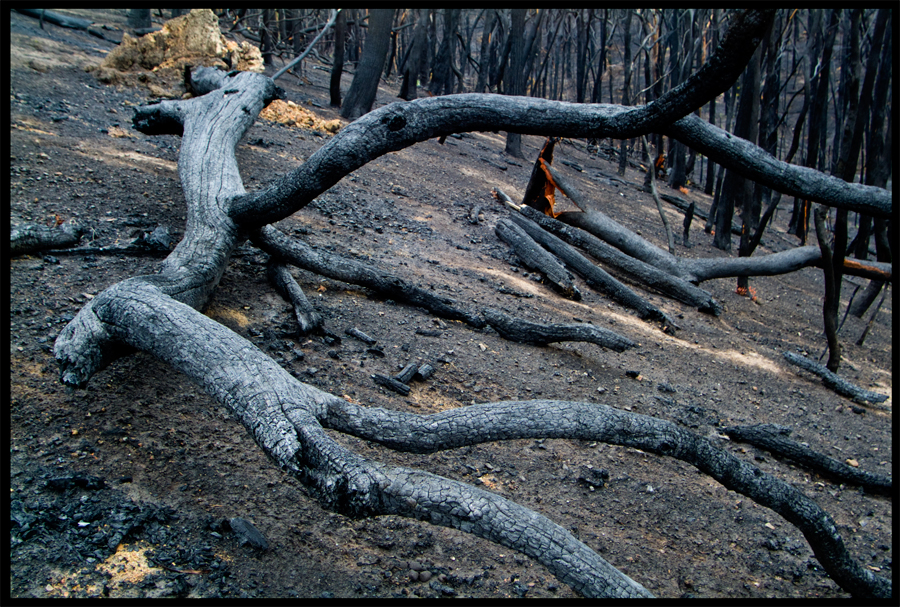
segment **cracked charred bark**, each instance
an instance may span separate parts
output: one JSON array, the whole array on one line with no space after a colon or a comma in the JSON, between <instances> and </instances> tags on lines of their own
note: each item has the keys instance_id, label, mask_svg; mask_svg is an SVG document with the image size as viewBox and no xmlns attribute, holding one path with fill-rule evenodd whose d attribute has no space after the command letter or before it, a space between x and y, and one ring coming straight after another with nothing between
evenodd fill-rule
<instances>
[{"instance_id":1,"label":"cracked charred bark","mask_svg":"<svg viewBox=\"0 0 900 607\"><path fill-rule=\"evenodd\" d=\"M233 150L264 105L278 95L272 80L258 74L218 72L202 68L195 73L194 90L202 96L187 100L162 102L137 109L134 124L140 131L183 135L178 168L188 207L186 235L154 274L127 279L97 294L61 332L54 348L64 383L80 387L115 358L136 349L150 353L187 375L233 413L274 462L296 476L326 505L352 516L399 514L461 529L530 555L585 596L646 597L650 593L549 519L492 493L431 474L370 461L341 447L324 430L329 428L382 442L398 449L425 452L488 441L530 437L588 438L631 446L688 461L728 486L771 508L802 529L820 562L841 586L858 596L891 596L891 582L876 576L850 557L830 517L799 492L672 423L599 405L553 401L510 402L471 406L425 417L357 406L298 381L248 341L197 311L209 301L236 246L253 233L260 242L268 233L267 224L297 211L348 173L379 155L446 132L513 129L534 134L568 134L581 137L632 136L661 129L718 93L690 81L656 104L632 109L610 106L584 106L505 97L468 95L429 99L375 110L341 132L297 170L257 194L245 193ZM769 17L750 11L734 19L743 26L725 36L742 63Z\"/></svg>"}]
</instances>

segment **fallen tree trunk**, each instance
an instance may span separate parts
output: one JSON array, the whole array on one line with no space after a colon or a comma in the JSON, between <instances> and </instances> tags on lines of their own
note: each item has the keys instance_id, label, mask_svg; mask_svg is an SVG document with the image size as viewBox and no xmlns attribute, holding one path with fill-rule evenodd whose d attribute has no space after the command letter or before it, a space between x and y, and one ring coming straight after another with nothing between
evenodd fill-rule
<instances>
[{"instance_id":1,"label":"fallen tree trunk","mask_svg":"<svg viewBox=\"0 0 900 607\"><path fill-rule=\"evenodd\" d=\"M555 236L545 231L533 222L518 214L514 214L510 216L514 222L536 241L556 255L569 267L584 278L589 285L618 303L636 312L640 318L662 322L664 331L671 332L679 327L667 314L638 295L632 290L591 262L573 248Z\"/></svg>"},{"instance_id":2,"label":"fallen tree trunk","mask_svg":"<svg viewBox=\"0 0 900 607\"><path fill-rule=\"evenodd\" d=\"M493 328L503 337L511 341L536 345L546 345L550 343L569 341L588 342L619 352L635 346L635 342L612 331L584 323L578 324L557 324L545 325L511 317L495 309L484 309L484 315L489 325Z\"/></svg>"},{"instance_id":3,"label":"fallen tree trunk","mask_svg":"<svg viewBox=\"0 0 900 607\"><path fill-rule=\"evenodd\" d=\"M805 357L790 351L786 351L782 353L789 362L821 377L824 385L841 395L848 397L856 401L866 401L877 404L886 401L888 396L876 392L865 390L842 378L825 367Z\"/></svg>"},{"instance_id":4,"label":"fallen tree trunk","mask_svg":"<svg viewBox=\"0 0 900 607\"><path fill-rule=\"evenodd\" d=\"M608 265L628 275L633 282L654 289L660 293L697 308L701 311L718 316L722 310L722 306L707 292L690 283L645 262L625 254L589 233L536 212L529 208L521 208L520 212L546 230L561 238L566 242L583 250L599 261Z\"/></svg>"},{"instance_id":5,"label":"fallen tree trunk","mask_svg":"<svg viewBox=\"0 0 900 607\"><path fill-rule=\"evenodd\" d=\"M495 232L499 238L511 246L526 267L541 272L556 290L564 295L577 301L581 299L581 294L574 282L574 278L556 258L538 245L523 229L506 219L502 219L495 225Z\"/></svg>"},{"instance_id":6,"label":"fallen tree trunk","mask_svg":"<svg viewBox=\"0 0 900 607\"><path fill-rule=\"evenodd\" d=\"M89 20L72 17L48 10L42 9L14 9L18 12L27 16L54 24L55 25L71 29L86 30L91 26L93 22Z\"/></svg>"},{"instance_id":7,"label":"fallen tree trunk","mask_svg":"<svg viewBox=\"0 0 900 607\"><path fill-rule=\"evenodd\" d=\"M840 482L846 482L862 486L866 491L883 495L892 495L892 478L870 473L851 466L815 451L809 447L783 437L790 434L790 429L769 424L758 424L755 425L724 428L724 433L734 440L750 444L769 451L779 457L788 459Z\"/></svg>"},{"instance_id":8,"label":"fallen tree trunk","mask_svg":"<svg viewBox=\"0 0 900 607\"><path fill-rule=\"evenodd\" d=\"M325 432L328 427L397 446L454 445L524 437L570 437L613 442L684 459L731 487L774 509L803 530L820 562L839 584L856 596L891 596L891 582L871 573L850 558L830 517L798 491L665 421L597 405L554 401L512 402L462 408L433 416L411 416L360 407L300 382L242 337L197 311L209 301L238 242L252 232L260 243L273 235L259 228L302 207L346 174L387 151L457 130L566 131L581 137L607 132L625 136L658 130L732 84L772 16L751 11L733 16L731 29L709 63L671 95L635 111L479 95L429 99L375 110L344 130L293 172L258 194L245 193L233 151L263 106L278 95L273 82L262 75L199 70L192 88L201 96L142 107L136 111L135 125L148 132L183 135L178 169L187 203L187 233L154 274L127 279L97 294L59 334L54 349L64 384L81 386L113 359L135 349L147 352L186 374L235 415L276 464L299 478L325 506L352 516L396 514L454 527L526 553L585 596L646 597L650 593L550 519L489 492L430 474L374 462L347 450Z\"/></svg>"},{"instance_id":9,"label":"fallen tree trunk","mask_svg":"<svg viewBox=\"0 0 900 607\"><path fill-rule=\"evenodd\" d=\"M821 267L821 252L818 246L810 245L776 253L752 257L691 259L675 257L618 223L600 211L589 210L582 212L565 212L558 215L557 220L586 231L615 247L628 255L658 268L677 277L695 284L711 279L741 276L765 276L785 274L810 266ZM863 263L851 259L849 264L844 264L846 274L866 277L881 276L891 276L891 264Z\"/></svg>"}]
</instances>

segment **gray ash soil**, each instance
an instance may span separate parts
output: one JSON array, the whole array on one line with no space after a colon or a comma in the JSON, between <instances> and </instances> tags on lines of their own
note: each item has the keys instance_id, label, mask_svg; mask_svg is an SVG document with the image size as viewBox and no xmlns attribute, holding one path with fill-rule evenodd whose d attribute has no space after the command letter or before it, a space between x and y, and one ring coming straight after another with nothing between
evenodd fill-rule
<instances>
[{"instance_id":1,"label":"gray ash soil","mask_svg":"<svg viewBox=\"0 0 900 607\"><path fill-rule=\"evenodd\" d=\"M631 337L640 346L620 354L574 343L537 347L520 345L349 285L297 270L293 273L340 342L297 336L292 311L265 281L265 254L245 244L235 253L206 313L259 346L302 381L362 404L425 414L477 402L537 398L595 402L675 421L802 490L831 514L852 554L881 575L892 576L892 502L778 460L767 452L720 438L724 426L759 423L788 425L799 442L873 472L890 475L892 460L892 398L880 407L858 406L824 388L818 379L785 364L782 350L821 354L823 278L817 269L751 280L760 302L735 295L733 279L703 284L727 309L716 319L656 294L640 292L681 323L674 338L579 283L583 301L563 300L518 262L492 229L508 211L491 198L492 187L520 199L542 139L524 136L525 161L504 157L504 133L472 133L387 154L349 176L278 228L328 250L358 258L478 309L489 306L538 322L591 322ZM141 353L120 359L78 391L61 385L51 347L58 333L88 299L119 280L154 272L159 258L57 254L10 259L10 597L292 597L572 597L574 593L528 557L454 530L390 516L358 521L324 510L295 479L276 469L229 413L174 370ZM677 461L622 447L575 440L517 440L422 455L395 453L366 441L339 435L338 440L364 456L480 485L548 516L660 597L847 597L825 574L802 535L781 517ZM12 225L76 218L90 228L82 244L123 244L164 225L176 241L183 235L185 208L177 175L178 137L142 135L130 129L131 108L150 100L146 89L104 86L79 66L100 59L112 44L11 13L10 216ZM617 165L576 140L558 145L555 163L612 217L662 247L664 236L653 199L637 188L606 179ZM262 120L252 127L236 152L247 188L252 190L301 163L328 137ZM892 296L889 292L863 348L853 345L867 321L849 317L842 331L844 376L866 388L892 394ZM329 120L327 71L308 61L302 81L290 74L278 80L290 99ZM374 384L372 373L391 375L412 361L432 363L437 373L402 397ZM786 231L788 212L781 211L758 254L785 250L798 244ZM235 516L248 520L267 538L266 551L242 544L227 522ZM691 248L677 247L679 256L725 257L695 223ZM378 340L384 357L343 332L353 326ZM125 11L93 11L93 20L123 27ZM393 102L399 84L392 78L381 88L376 105ZM694 189L685 196L707 210L710 199ZM636 187L643 177L632 167L625 178ZM681 213L667 206L672 226L681 225ZM474 207L481 207L483 222L468 221ZM842 313L854 287L844 284Z\"/></svg>"}]
</instances>

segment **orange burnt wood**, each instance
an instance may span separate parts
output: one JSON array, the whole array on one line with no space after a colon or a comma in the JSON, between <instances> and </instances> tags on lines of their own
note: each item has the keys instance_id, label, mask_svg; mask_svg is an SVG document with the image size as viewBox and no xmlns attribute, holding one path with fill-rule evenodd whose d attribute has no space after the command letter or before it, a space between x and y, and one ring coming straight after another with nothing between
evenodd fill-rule
<instances>
[{"instance_id":1,"label":"orange burnt wood","mask_svg":"<svg viewBox=\"0 0 900 607\"><path fill-rule=\"evenodd\" d=\"M555 186L543 163L552 164L553 151L558 138L548 137L534 164L531 176L523 198L522 203L546 214L552 214L553 210Z\"/></svg>"}]
</instances>

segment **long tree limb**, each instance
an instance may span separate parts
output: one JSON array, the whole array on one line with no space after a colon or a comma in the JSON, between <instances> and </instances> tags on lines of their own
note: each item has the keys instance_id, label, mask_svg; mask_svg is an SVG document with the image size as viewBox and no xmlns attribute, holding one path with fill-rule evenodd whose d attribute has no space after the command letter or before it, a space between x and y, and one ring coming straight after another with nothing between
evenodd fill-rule
<instances>
[{"instance_id":1,"label":"long tree limb","mask_svg":"<svg viewBox=\"0 0 900 607\"><path fill-rule=\"evenodd\" d=\"M794 352L786 351L782 354L789 362L821 377L824 385L841 395L848 397L856 401L866 401L877 404L887 400L888 396L876 392L863 389L832 372L824 366Z\"/></svg>"},{"instance_id":2,"label":"long tree limb","mask_svg":"<svg viewBox=\"0 0 900 607\"><path fill-rule=\"evenodd\" d=\"M887 189L847 182L842 179L809 168L790 164L779 160L752 143L737 137L690 114L670 125L662 132L676 139L712 159L717 163L747 178L787 195L818 202L825 205L885 218L891 217L892 193Z\"/></svg>"},{"instance_id":3,"label":"long tree limb","mask_svg":"<svg viewBox=\"0 0 900 607\"><path fill-rule=\"evenodd\" d=\"M833 520L818 505L792 486L761 471L757 468L714 446L706 439L684 430L671 422L604 406L584 403L541 400L478 404L423 416L375 408L369 408L335 400L328 403L328 415L321 421L325 426L383 444L396 450L426 453L489 441L522 438L574 438L628 446L685 461L732 489L775 511L800 529L823 566L838 584L857 596L891 596L891 581L875 575L852 558L844 545Z\"/></svg>"},{"instance_id":4,"label":"long tree limb","mask_svg":"<svg viewBox=\"0 0 900 607\"><path fill-rule=\"evenodd\" d=\"M620 224L600 211L588 210L583 212L565 212L558 215L559 221L584 230L632 257L692 283L699 283L711 279L738 276L764 276L784 274L810 266L821 267L822 261L821 250L815 244L766 255L741 258L688 259L675 257ZM863 263L858 260L845 260L845 273L869 278L878 277L890 279L892 275L891 264L874 262Z\"/></svg>"},{"instance_id":5,"label":"long tree limb","mask_svg":"<svg viewBox=\"0 0 900 607\"><path fill-rule=\"evenodd\" d=\"M472 326L478 328L485 326L484 320L477 313L459 308L453 299L439 296L429 291L420 288L399 277L378 270L366 264L321 250L314 249L301 241L288 237L273 227L267 226L256 231L252 236L252 241L264 251L280 257L288 263L330 278L366 287L388 298L401 297L411 305L420 306L444 318L463 321Z\"/></svg>"},{"instance_id":6,"label":"long tree limb","mask_svg":"<svg viewBox=\"0 0 900 607\"><path fill-rule=\"evenodd\" d=\"M815 451L807 446L781 436L790 433L790 429L784 429L768 424L757 424L755 425L724 428L725 433L734 440L747 443L769 451L776 455L790 460L842 482L849 482L860 486L870 492L885 495L893 495L892 478L863 471Z\"/></svg>"}]
</instances>

